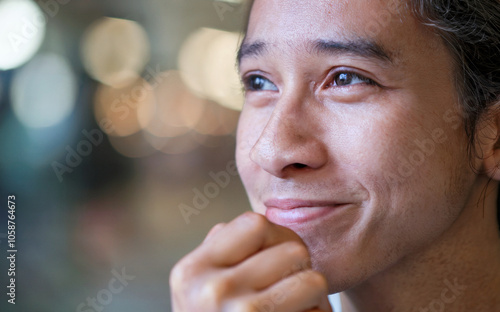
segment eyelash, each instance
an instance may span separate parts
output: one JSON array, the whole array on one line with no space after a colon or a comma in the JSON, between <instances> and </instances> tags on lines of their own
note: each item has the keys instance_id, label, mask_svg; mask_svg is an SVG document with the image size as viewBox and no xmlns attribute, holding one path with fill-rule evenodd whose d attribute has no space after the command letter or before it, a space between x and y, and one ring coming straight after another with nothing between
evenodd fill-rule
<instances>
[{"instance_id":1,"label":"eyelash","mask_svg":"<svg viewBox=\"0 0 500 312\"><path fill-rule=\"evenodd\" d=\"M358 84L375 85L373 86L379 85L375 81L362 75L356 73L351 71L346 70L342 70L332 74L330 81L325 87L350 87L354 85L338 86L334 86L335 82L340 75L344 74L351 75L351 79L359 79L364 83L356 83ZM258 91L270 91L268 90L262 90L256 89L252 87L252 80L258 78L262 79L274 85L270 80L266 78L261 75L254 74L247 77L242 80L243 84L243 91L247 92Z\"/></svg>"}]
</instances>

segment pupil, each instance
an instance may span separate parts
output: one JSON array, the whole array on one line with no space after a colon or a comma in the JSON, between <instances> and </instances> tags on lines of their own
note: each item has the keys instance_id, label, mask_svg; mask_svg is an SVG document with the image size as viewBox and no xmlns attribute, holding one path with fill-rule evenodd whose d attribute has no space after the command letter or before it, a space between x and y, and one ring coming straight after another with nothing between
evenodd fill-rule
<instances>
[{"instance_id":1,"label":"pupil","mask_svg":"<svg viewBox=\"0 0 500 312\"><path fill-rule=\"evenodd\" d=\"M253 86L251 86L255 89L261 89L263 86L264 82L262 78L260 77L255 77L253 81Z\"/></svg>"},{"instance_id":2,"label":"pupil","mask_svg":"<svg viewBox=\"0 0 500 312\"><path fill-rule=\"evenodd\" d=\"M352 74L348 73L342 73L338 76L337 81L337 85L346 85L351 83L352 81Z\"/></svg>"}]
</instances>

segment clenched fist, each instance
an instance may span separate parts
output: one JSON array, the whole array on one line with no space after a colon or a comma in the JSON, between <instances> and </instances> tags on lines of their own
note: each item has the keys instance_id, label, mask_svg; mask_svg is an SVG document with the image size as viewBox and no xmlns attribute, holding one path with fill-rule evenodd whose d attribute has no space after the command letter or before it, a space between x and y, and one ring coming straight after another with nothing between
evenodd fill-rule
<instances>
[{"instance_id":1,"label":"clenched fist","mask_svg":"<svg viewBox=\"0 0 500 312\"><path fill-rule=\"evenodd\" d=\"M223 311L234 312L294 312L315 311L332 312L327 296L327 280L319 273L310 269L310 257L307 248L299 236L289 229L269 222L264 216L248 211L227 224L218 224L209 233L202 244L178 262L172 270L170 280L174 312L219 312Z\"/></svg>"}]
</instances>

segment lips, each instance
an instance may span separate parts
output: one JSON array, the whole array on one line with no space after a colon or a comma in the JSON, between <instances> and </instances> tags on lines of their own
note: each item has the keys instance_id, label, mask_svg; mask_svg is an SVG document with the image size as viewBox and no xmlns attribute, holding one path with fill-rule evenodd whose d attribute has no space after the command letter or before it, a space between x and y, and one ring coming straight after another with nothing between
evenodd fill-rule
<instances>
[{"instance_id":1,"label":"lips","mask_svg":"<svg viewBox=\"0 0 500 312\"><path fill-rule=\"evenodd\" d=\"M349 204L348 202L330 201L303 200L297 199L270 199L263 202L267 209L266 210L266 216L271 222L285 226L308 223L314 220L323 218L339 210Z\"/></svg>"}]
</instances>

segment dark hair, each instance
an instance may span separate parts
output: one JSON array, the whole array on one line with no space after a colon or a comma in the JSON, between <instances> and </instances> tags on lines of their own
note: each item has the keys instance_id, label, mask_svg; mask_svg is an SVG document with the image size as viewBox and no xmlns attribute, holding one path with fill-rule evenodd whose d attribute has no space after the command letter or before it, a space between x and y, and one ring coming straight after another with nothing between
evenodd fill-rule
<instances>
[{"instance_id":1,"label":"dark hair","mask_svg":"<svg viewBox=\"0 0 500 312\"><path fill-rule=\"evenodd\" d=\"M494 0L409 0L414 15L424 24L433 28L437 34L441 36L445 44L453 55L456 67L456 85L465 121L465 128L469 141L469 151L473 151L476 132L476 125L482 114L500 100L500 1Z\"/></svg>"},{"instance_id":2,"label":"dark hair","mask_svg":"<svg viewBox=\"0 0 500 312\"><path fill-rule=\"evenodd\" d=\"M500 0L407 0L407 4L416 18L425 25L429 26L442 38L444 43L453 56L455 65L455 83L458 97L460 101L460 107L464 120L465 131L468 139L468 151L470 160L475 155L474 144L476 140L477 123L489 109L493 109L495 104L500 102ZM497 217L500 226L500 199L499 197ZM249 2L250 9L254 1Z\"/></svg>"},{"instance_id":3,"label":"dark hair","mask_svg":"<svg viewBox=\"0 0 500 312\"><path fill-rule=\"evenodd\" d=\"M476 138L477 123L489 109L499 109L494 105L500 102L500 0L409 0L408 3L413 12L414 16L424 24L430 26L442 39L454 58L456 75L455 82L463 114L465 129L468 139L468 149L470 160L475 153L474 146ZM497 218L500 226L500 199L497 199Z\"/></svg>"}]
</instances>

